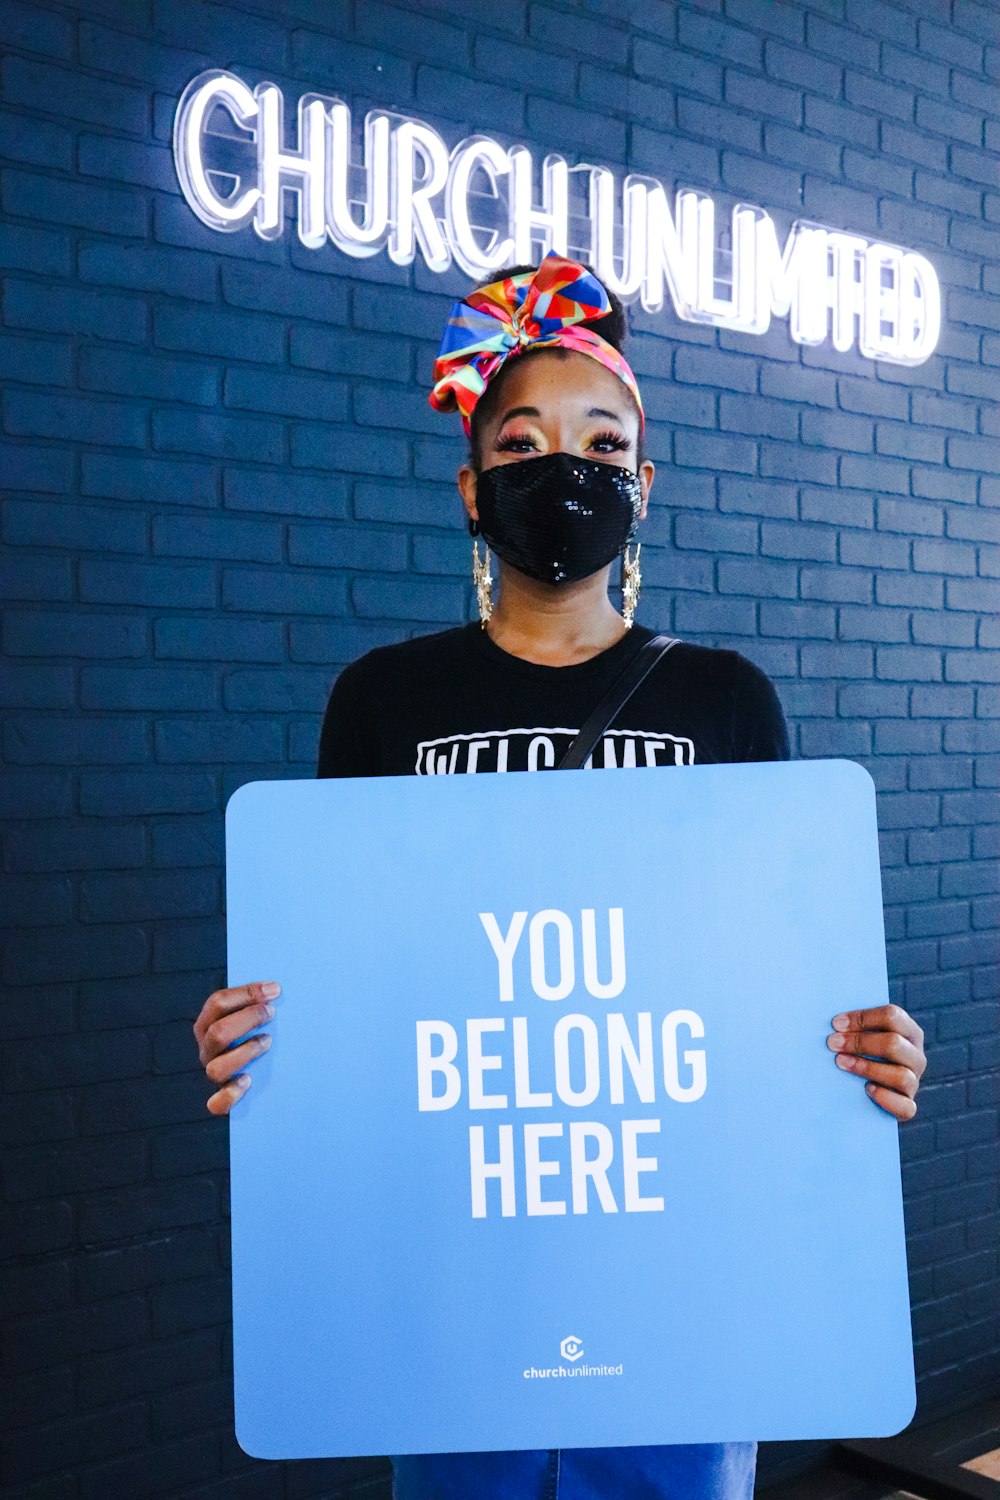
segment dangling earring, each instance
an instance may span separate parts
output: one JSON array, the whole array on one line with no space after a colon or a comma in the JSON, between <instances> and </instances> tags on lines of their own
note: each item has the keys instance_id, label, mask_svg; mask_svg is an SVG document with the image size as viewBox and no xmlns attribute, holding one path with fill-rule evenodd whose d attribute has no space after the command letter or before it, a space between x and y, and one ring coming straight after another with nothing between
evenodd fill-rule
<instances>
[{"instance_id":1,"label":"dangling earring","mask_svg":"<svg viewBox=\"0 0 1000 1500\"><path fill-rule=\"evenodd\" d=\"M490 548L484 543L485 557L480 559L478 545L479 523L470 519L469 526L470 534L474 537L473 548L473 581L476 588L481 627L485 629L492 613L491 589L493 580L490 571Z\"/></svg>"},{"instance_id":2,"label":"dangling earring","mask_svg":"<svg viewBox=\"0 0 1000 1500\"><path fill-rule=\"evenodd\" d=\"M641 543L637 543L634 558L630 558L629 546L626 545L623 556L623 606L622 613L626 628L631 628L638 599L641 581L639 561Z\"/></svg>"}]
</instances>

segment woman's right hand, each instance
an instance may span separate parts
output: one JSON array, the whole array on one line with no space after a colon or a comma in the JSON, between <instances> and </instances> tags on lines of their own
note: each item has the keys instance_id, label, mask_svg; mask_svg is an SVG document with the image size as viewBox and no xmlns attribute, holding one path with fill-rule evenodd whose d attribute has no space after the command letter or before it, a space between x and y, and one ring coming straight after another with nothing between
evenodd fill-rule
<instances>
[{"instance_id":1,"label":"woman's right hand","mask_svg":"<svg viewBox=\"0 0 1000 1500\"><path fill-rule=\"evenodd\" d=\"M262 982L214 991L206 1000L193 1026L199 1052L199 1059L212 1083L221 1085L207 1101L207 1110L218 1115L228 1114L233 1106L245 1093L253 1075L239 1071L271 1045L271 1034L261 1033L234 1048L231 1044L252 1029L274 1017L274 1007L271 1001L281 993L281 985L275 982Z\"/></svg>"}]
</instances>

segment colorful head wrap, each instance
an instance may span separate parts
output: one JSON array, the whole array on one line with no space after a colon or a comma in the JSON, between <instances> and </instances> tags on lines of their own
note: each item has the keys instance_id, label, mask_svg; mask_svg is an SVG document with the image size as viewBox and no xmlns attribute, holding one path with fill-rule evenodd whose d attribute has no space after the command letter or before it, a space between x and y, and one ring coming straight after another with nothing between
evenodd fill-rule
<instances>
[{"instance_id":1,"label":"colorful head wrap","mask_svg":"<svg viewBox=\"0 0 1000 1500\"><path fill-rule=\"evenodd\" d=\"M617 375L633 393L644 429L644 414L635 376L621 353L593 330L572 326L607 314L612 311L609 296L600 281L579 262L550 250L536 270L504 277L453 303L433 370L434 384L428 400L437 411L460 410L466 435L471 432L471 417L476 404L507 358L528 349L555 345L589 355Z\"/></svg>"}]
</instances>

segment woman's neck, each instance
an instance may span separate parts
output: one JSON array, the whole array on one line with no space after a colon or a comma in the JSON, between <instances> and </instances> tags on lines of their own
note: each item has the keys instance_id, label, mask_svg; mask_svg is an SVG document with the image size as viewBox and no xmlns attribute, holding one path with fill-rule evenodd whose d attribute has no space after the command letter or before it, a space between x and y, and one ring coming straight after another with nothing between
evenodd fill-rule
<instances>
[{"instance_id":1,"label":"woman's neck","mask_svg":"<svg viewBox=\"0 0 1000 1500\"><path fill-rule=\"evenodd\" d=\"M615 644L625 633L624 621L611 604L607 591L609 568L591 578L559 586L545 585L501 565L501 593L487 627L491 639L507 653L541 665L564 666L584 662Z\"/></svg>"}]
</instances>

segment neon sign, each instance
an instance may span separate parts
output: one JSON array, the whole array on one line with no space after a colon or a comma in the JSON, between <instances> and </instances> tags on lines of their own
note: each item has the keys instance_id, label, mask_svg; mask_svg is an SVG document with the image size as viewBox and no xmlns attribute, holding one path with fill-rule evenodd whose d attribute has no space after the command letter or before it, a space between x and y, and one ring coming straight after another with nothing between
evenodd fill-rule
<instances>
[{"instance_id":1,"label":"neon sign","mask_svg":"<svg viewBox=\"0 0 1000 1500\"><path fill-rule=\"evenodd\" d=\"M438 274L455 264L476 280L513 263L531 263L550 249L581 255L625 302L639 301L646 312L659 313L668 299L678 319L755 335L766 333L773 317L787 317L791 339L803 345L831 344L842 353L856 345L863 357L903 365L920 365L932 355L940 334L941 298L938 277L927 258L910 249L807 220L795 220L782 246L773 220L763 208L737 202L720 234L714 199L700 188L678 186L671 204L662 181L630 173L619 188L611 170L585 163L573 167L552 152L540 164L540 196L535 198L536 161L523 145L507 149L485 134L467 137L451 150L431 126L406 116L371 110L364 121L363 164L352 163L352 111L341 99L308 93L297 102L297 147L288 146L282 90L267 81L252 89L233 73L212 69L193 78L179 100L174 123L174 159L182 192L193 211L210 229L231 234L250 226L264 240L278 239L285 230L286 194L293 200L298 238L311 250L331 243L348 256L361 259L384 251L395 265L408 266L418 256ZM231 160L212 166L213 151L225 137Z\"/></svg>"}]
</instances>

